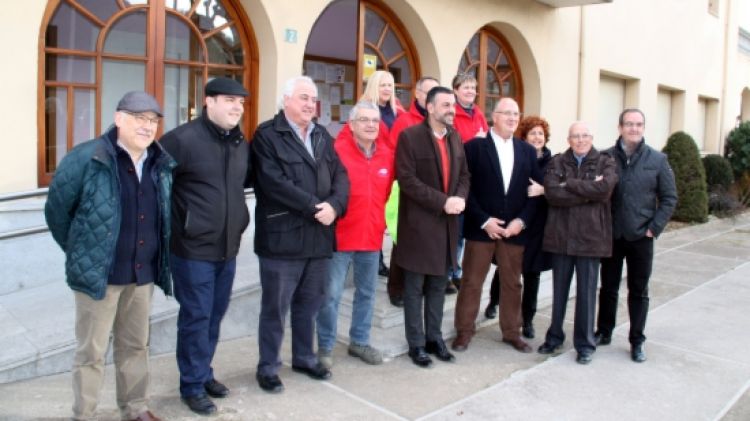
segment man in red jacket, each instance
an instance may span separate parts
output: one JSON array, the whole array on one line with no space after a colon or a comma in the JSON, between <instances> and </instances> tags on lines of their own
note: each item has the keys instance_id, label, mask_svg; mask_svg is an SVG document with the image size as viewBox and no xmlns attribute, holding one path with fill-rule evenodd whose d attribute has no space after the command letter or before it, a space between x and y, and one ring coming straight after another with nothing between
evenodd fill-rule
<instances>
[{"instance_id":1,"label":"man in red jacket","mask_svg":"<svg viewBox=\"0 0 750 421\"><path fill-rule=\"evenodd\" d=\"M317 316L318 360L329 369L333 365L332 350L336 342L338 307L343 290L349 265L353 264L355 290L350 331L350 344L348 350L349 355L359 358L369 364L382 364L382 353L369 345L369 339L378 273L379 253L385 228L385 207L394 177L394 151L378 137L380 113L376 105L368 101L361 101L352 108L349 118L350 131L341 131L333 146L349 175L350 183L350 196L346 213L337 223L335 232L337 248L330 261L325 301Z\"/></svg>"}]
</instances>

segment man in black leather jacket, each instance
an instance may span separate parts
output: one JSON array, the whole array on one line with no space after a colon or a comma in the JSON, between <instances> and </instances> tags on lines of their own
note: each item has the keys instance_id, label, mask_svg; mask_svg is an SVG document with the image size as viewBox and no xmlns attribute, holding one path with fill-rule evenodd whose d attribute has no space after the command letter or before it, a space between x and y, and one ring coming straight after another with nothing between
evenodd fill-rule
<instances>
[{"instance_id":1,"label":"man in black leather jacket","mask_svg":"<svg viewBox=\"0 0 750 421\"><path fill-rule=\"evenodd\" d=\"M630 318L629 341L631 345L631 359L636 362L646 361L643 345L645 338L644 331L649 304L648 283L652 269L654 239L660 235L670 218L677 202L675 180L666 156L647 145L643 136L645 125L645 116L640 109L626 109L620 114L618 127L620 136L615 145L606 151L616 159L619 180L612 198L613 226L613 248L612 257L601 259L601 284L596 339L598 345L609 345L615 324L619 288L622 275L623 261L627 262L628 307Z\"/></svg>"}]
</instances>

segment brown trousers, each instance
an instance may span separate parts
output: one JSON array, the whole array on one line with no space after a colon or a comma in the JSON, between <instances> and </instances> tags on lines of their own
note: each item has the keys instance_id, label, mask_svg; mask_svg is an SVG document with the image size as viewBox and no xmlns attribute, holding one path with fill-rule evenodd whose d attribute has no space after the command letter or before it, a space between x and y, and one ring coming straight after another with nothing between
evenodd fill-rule
<instances>
[{"instance_id":1,"label":"brown trousers","mask_svg":"<svg viewBox=\"0 0 750 421\"><path fill-rule=\"evenodd\" d=\"M513 340L518 338L521 325L521 306L523 286L521 280L521 276L524 246L511 244L499 239L493 242L484 242L467 240L464 253L463 266L463 275L455 309L455 327L459 336L473 336L475 332L475 322L478 314L483 284L491 265L493 256L498 265L500 276L500 326L503 339Z\"/></svg>"}]
</instances>

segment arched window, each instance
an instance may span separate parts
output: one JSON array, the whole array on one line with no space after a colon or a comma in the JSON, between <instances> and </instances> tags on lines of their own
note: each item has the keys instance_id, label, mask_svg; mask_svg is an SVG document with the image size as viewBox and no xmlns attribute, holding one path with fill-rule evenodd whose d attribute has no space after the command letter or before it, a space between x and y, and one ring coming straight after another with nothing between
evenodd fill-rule
<instances>
[{"instance_id":1,"label":"arched window","mask_svg":"<svg viewBox=\"0 0 750 421\"><path fill-rule=\"evenodd\" d=\"M493 28L485 27L474 34L463 53L458 67L458 72L470 73L474 75L478 82L477 86L478 94L477 102L483 109L488 122L492 121L491 114L497 102L503 97L511 97L517 101L521 110L523 110L523 87L521 75L517 62L508 42L497 32Z\"/></svg>"},{"instance_id":2,"label":"arched window","mask_svg":"<svg viewBox=\"0 0 750 421\"><path fill-rule=\"evenodd\" d=\"M252 31L242 9L229 0L50 0L42 31L43 48L40 52L40 85L39 185L48 184L55 169L62 158L75 144L95 137L112 124L117 101L125 93L132 90L144 90L155 96L163 106L164 122L159 130L167 131L199 115L203 104L203 86L208 79L218 76L232 77L244 84L252 94L256 95L258 59ZM243 126L247 132L255 125L255 101L248 101Z\"/></svg>"},{"instance_id":3,"label":"arched window","mask_svg":"<svg viewBox=\"0 0 750 421\"><path fill-rule=\"evenodd\" d=\"M373 70L387 70L394 75L396 95L406 109L410 105L413 87L419 75L419 64L415 49L404 27L393 13L377 1L365 0L336 0L329 5L318 18L311 32L305 51L305 73L313 78L320 87L321 115L320 123L329 127L332 133L337 133L339 122L345 121L346 106L351 105L361 96L368 76Z\"/></svg>"}]
</instances>

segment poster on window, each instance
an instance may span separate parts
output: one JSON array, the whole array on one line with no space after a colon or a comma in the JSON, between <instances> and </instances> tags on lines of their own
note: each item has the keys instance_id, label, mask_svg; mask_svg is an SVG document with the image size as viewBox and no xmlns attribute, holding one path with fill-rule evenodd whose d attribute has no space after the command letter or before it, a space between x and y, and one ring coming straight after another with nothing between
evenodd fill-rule
<instances>
[{"instance_id":1,"label":"poster on window","mask_svg":"<svg viewBox=\"0 0 750 421\"><path fill-rule=\"evenodd\" d=\"M365 54L363 56L363 78L365 81L376 71L377 65L377 55Z\"/></svg>"}]
</instances>

